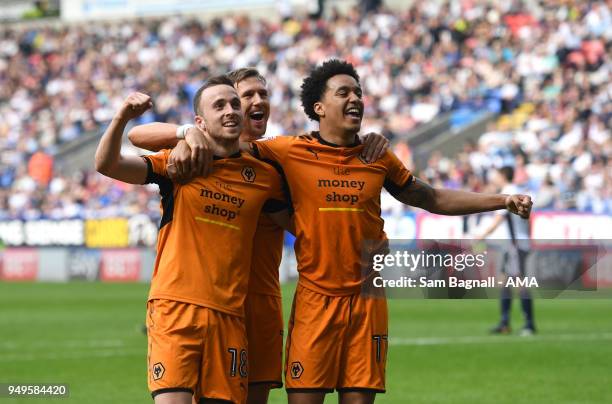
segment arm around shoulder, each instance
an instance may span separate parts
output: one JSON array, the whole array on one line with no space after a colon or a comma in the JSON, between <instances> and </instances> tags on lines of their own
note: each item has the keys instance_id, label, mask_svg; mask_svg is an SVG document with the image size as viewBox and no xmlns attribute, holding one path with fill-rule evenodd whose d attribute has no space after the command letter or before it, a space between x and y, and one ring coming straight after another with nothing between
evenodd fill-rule
<instances>
[{"instance_id":1,"label":"arm around shoulder","mask_svg":"<svg viewBox=\"0 0 612 404\"><path fill-rule=\"evenodd\" d=\"M178 139L176 133L179 126L174 124L157 122L135 126L128 131L128 138L133 145L140 148L155 152L167 148L174 148L180 139Z\"/></svg>"}]
</instances>

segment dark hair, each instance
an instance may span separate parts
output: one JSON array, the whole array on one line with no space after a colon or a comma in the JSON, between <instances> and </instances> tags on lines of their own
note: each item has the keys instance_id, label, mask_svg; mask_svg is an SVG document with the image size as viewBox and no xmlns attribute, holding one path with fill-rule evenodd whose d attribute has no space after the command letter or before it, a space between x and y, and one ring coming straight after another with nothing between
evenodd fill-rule
<instances>
[{"instance_id":1,"label":"dark hair","mask_svg":"<svg viewBox=\"0 0 612 404\"><path fill-rule=\"evenodd\" d=\"M254 77L259 80L265 85L268 84L266 80L260 73L256 68L250 67L245 67L230 71L227 75L233 82L235 85L242 81L248 78Z\"/></svg>"},{"instance_id":2,"label":"dark hair","mask_svg":"<svg viewBox=\"0 0 612 404\"><path fill-rule=\"evenodd\" d=\"M201 96L204 91L208 88L219 85L227 85L233 88L233 82L228 76L224 74L225 75L220 75L214 76L210 78L197 90L193 100L193 108L195 113L199 115L200 114L199 107Z\"/></svg>"},{"instance_id":3,"label":"dark hair","mask_svg":"<svg viewBox=\"0 0 612 404\"><path fill-rule=\"evenodd\" d=\"M301 88L301 100L304 111L309 118L319 122L319 117L314 110L314 104L320 101L326 88L327 81L333 76L345 74L351 76L359 83L360 78L353 65L347 62L336 59L333 59L326 62L312 70L309 76L304 79Z\"/></svg>"},{"instance_id":4,"label":"dark hair","mask_svg":"<svg viewBox=\"0 0 612 404\"><path fill-rule=\"evenodd\" d=\"M512 182L514 177L514 168L511 166L504 166L499 169L499 171L504 177L508 182Z\"/></svg>"}]
</instances>

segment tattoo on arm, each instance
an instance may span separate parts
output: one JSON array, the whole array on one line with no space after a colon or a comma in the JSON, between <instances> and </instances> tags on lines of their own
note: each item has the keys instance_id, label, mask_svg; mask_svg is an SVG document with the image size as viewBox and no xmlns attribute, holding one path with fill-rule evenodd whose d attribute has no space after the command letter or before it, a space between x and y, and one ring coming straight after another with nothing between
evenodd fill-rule
<instances>
[{"instance_id":1,"label":"tattoo on arm","mask_svg":"<svg viewBox=\"0 0 612 404\"><path fill-rule=\"evenodd\" d=\"M398 200L406 204L432 211L431 210L435 201L435 189L428 184L416 177L415 181L398 195Z\"/></svg>"}]
</instances>

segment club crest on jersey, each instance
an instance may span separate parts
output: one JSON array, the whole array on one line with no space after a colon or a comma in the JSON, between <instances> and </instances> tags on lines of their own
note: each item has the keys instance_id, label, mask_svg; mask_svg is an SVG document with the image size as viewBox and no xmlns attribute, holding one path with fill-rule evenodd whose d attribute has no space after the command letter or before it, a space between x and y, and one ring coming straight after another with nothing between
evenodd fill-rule
<instances>
[{"instance_id":1,"label":"club crest on jersey","mask_svg":"<svg viewBox=\"0 0 612 404\"><path fill-rule=\"evenodd\" d=\"M162 378L165 372L165 368L161 362L158 362L153 365L151 373L152 375L153 380L156 381Z\"/></svg>"},{"instance_id":2,"label":"club crest on jersey","mask_svg":"<svg viewBox=\"0 0 612 404\"><path fill-rule=\"evenodd\" d=\"M242 176L245 181L250 183L254 182L256 177L256 173L254 169L250 166L244 166L241 172Z\"/></svg>"},{"instance_id":3,"label":"club crest on jersey","mask_svg":"<svg viewBox=\"0 0 612 404\"><path fill-rule=\"evenodd\" d=\"M302 365L299 361L294 361L296 362L292 362L290 370L291 374L292 379L299 379L303 373L304 369Z\"/></svg>"}]
</instances>

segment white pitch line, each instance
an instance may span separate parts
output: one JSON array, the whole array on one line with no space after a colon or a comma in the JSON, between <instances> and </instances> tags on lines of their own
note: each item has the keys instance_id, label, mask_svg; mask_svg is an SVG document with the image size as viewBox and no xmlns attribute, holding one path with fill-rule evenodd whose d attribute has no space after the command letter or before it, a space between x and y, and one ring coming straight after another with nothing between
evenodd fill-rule
<instances>
[{"instance_id":1,"label":"white pitch line","mask_svg":"<svg viewBox=\"0 0 612 404\"><path fill-rule=\"evenodd\" d=\"M114 339L103 340L105 339L99 339L97 340L61 340L57 341L49 340L43 340L34 342L12 341L0 341L0 350L9 350L41 348L117 348L125 346L125 341Z\"/></svg>"},{"instance_id":2,"label":"white pitch line","mask_svg":"<svg viewBox=\"0 0 612 404\"><path fill-rule=\"evenodd\" d=\"M32 353L20 354L0 355L0 362L16 362L29 361L52 360L57 360L74 359L76 360L95 357L97 358L104 357L113 357L136 356L143 355L144 350L138 349L112 349L108 350L95 350L71 352L59 352L43 354L30 354Z\"/></svg>"},{"instance_id":3,"label":"white pitch line","mask_svg":"<svg viewBox=\"0 0 612 404\"><path fill-rule=\"evenodd\" d=\"M589 341L612 340L612 333L586 333L584 334L551 334L522 337L518 335L488 336L468 336L446 337L435 337L413 338L389 337L389 344L392 346L417 346L440 345L484 344L507 343L512 343L553 341Z\"/></svg>"},{"instance_id":4,"label":"white pitch line","mask_svg":"<svg viewBox=\"0 0 612 404\"><path fill-rule=\"evenodd\" d=\"M472 336L405 338L389 337L390 346L419 346L477 344L515 343L530 342L581 341L595 341L612 340L612 333L586 333L582 334L552 334L521 337L517 335L501 336ZM50 360L79 359L94 357L112 357L135 356L142 354L143 349L109 349L123 346L123 342L116 340L96 340L76 341L64 341L66 344L48 344L52 347L70 347L95 348L82 351L54 352L49 352L42 354L34 354L30 352L18 354L14 353L1 353L0 362L12 362ZM24 349L31 348L30 344L23 344ZM4 347L10 343L3 343ZM41 343L36 346L43 346Z\"/></svg>"}]
</instances>

